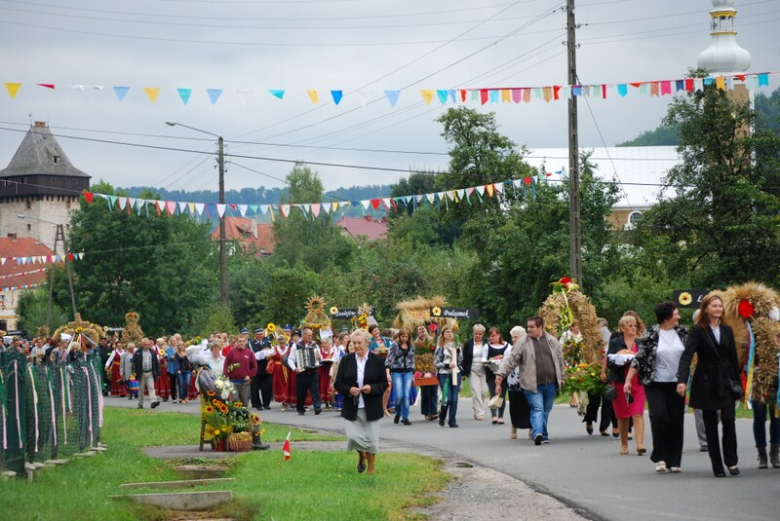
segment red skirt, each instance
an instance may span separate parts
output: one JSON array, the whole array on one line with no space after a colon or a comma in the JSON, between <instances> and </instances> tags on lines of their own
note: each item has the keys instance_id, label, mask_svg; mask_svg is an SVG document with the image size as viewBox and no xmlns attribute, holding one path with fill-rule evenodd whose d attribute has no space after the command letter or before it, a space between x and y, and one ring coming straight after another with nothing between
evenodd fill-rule
<instances>
[{"instance_id":1,"label":"red skirt","mask_svg":"<svg viewBox=\"0 0 780 521\"><path fill-rule=\"evenodd\" d=\"M121 361L114 359L110 368L110 394L114 396L120 396L124 397L127 393L124 382L121 376L120 371Z\"/></svg>"},{"instance_id":2,"label":"red skirt","mask_svg":"<svg viewBox=\"0 0 780 521\"><path fill-rule=\"evenodd\" d=\"M171 396L170 382L167 373L167 364L163 356L160 363L160 376L155 383L155 391L158 398L167 399Z\"/></svg>"},{"instance_id":3,"label":"red skirt","mask_svg":"<svg viewBox=\"0 0 780 521\"><path fill-rule=\"evenodd\" d=\"M196 380L196 373L194 370L191 374L190 383L187 400L194 400L199 398L199 394L196 385L195 386Z\"/></svg>"},{"instance_id":4,"label":"red skirt","mask_svg":"<svg viewBox=\"0 0 780 521\"><path fill-rule=\"evenodd\" d=\"M330 389L330 376L331 364L324 364L318 369L319 373L319 380L320 398L322 403L328 403L332 402L332 397Z\"/></svg>"},{"instance_id":5,"label":"red skirt","mask_svg":"<svg viewBox=\"0 0 780 521\"><path fill-rule=\"evenodd\" d=\"M277 356L274 359L268 363L274 363L274 368L272 376L272 382L274 401L278 403L290 403L288 396L288 391L289 369L284 366Z\"/></svg>"},{"instance_id":6,"label":"red skirt","mask_svg":"<svg viewBox=\"0 0 780 521\"><path fill-rule=\"evenodd\" d=\"M289 378L287 394L288 394L288 403L297 404L297 373L290 370L289 373ZM307 392L306 395L304 406L311 406L313 402L312 401L311 394Z\"/></svg>"}]
</instances>

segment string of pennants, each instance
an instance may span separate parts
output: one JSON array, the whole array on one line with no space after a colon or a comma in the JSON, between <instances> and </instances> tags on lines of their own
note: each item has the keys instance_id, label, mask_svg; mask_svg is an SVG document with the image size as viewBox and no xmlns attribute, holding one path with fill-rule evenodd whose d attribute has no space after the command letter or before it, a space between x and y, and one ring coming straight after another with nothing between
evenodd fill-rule
<instances>
[{"instance_id":1,"label":"string of pennants","mask_svg":"<svg viewBox=\"0 0 780 521\"><path fill-rule=\"evenodd\" d=\"M721 90L732 90L737 84L744 84L749 91L770 86L770 77L780 78L780 71L669 80L577 85L553 85L533 87L502 87L455 89L425 89L417 91L428 106L436 100L441 104L476 103L484 104L513 103L527 103L535 100L554 101L573 97L608 98L622 98L636 94L653 97L671 95L675 93L700 91L712 85ZM97 91L112 91L119 102L123 101L131 92L141 91L151 103L156 103L162 93L171 94L186 106L195 94L204 92L211 105L216 105L227 89L235 93L243 105L247 105L251 96L259 93L271 96L280 100L293 97L301 97L302 92L293 91L290 97L286 89L260 89L244 88L230 89L218 88L196 89L185 87L174 88L91 85L69 84L64 87L80 92ZM307 89L304 95L315 105L330 98L335 105L340 105L345 95L344 90L327 90ZM13 100L23 87L30 86L51 90L62 90L64 86L51 83L41 83L25 84L17 82L4 82L5 89ZM383 94L392 107L396 106L404 90L384 90ZM373 92L369 90L358 90L357 95L362 106L368 103Z\"/></svg>"},{"instance_id":2,"label":"string of pennants","mask_svg":"<svg viewBox=\"0 0 780 521\"><path fill-rule=\"evenodd\" d=\"M0 280L9 278L18 277L36 274L39 273L44 272L47 270L44 268L40 268L42 269L37 269L23 272L3 275L0 275Z\"/></svg>"},{"instance_id":3,"label":"string of pennants","mask_svg":"<svg viewBox=\"0 0 780 521\"><path fill-rule=\"evenodd\" d=\"M0 287L0 292L14 291L17 290L34 288L40 286L47 284L43 281L42 283L24 284L26 285L14 286Z\"/></svg>"},{"instance_id":4,"label":"string of pennants","mask_svg":"<svg viewBox=\"0 0 780 521\"><path fill-rule=\"evenodd\" d=\"M105 200L110 211L114 211L150 215L150 209L159 216L188 215L196 218L216 216L221 219L227 215L245 217L255 215L267 215L274 221L276 217L287 218L294 209L300 210L308 218L316 218L323 215L342 213L353 207L360 208L364 214L370 210L381 211L397 209L401 206L436 206L439 210L443 205L447 210L450 203L482 203L485 198L500 197L508 187L513 191L522 190L525 194L529 188L535 197L537 184L546 177L559 176L565 173L561 170L512 180L466 188L424 194L324 203L288 204L222 204L156 200L150 200L86 192L82 192L89 205L99 199Z\"/></svg>"},{"instance_id":5,"label":"string of pennants","mask_svg":"<svg viewBox=\"0 0 780 521\"><path fill-rule=\"evenodd\" d=\"M13 257L0 257L0 266L4 266L7 262L11 262L15 261L18 265L39 264L46 264L64 262L65 257L61 255L50 255L48 256L35 256ZM67 260L70 262L83 259L85 254L82 252L80 253L71 253L67 254ZM17 276L35 273L45 270L41 269L22 273L17 273L9 276Z\"/></svg>"}]
</instances>

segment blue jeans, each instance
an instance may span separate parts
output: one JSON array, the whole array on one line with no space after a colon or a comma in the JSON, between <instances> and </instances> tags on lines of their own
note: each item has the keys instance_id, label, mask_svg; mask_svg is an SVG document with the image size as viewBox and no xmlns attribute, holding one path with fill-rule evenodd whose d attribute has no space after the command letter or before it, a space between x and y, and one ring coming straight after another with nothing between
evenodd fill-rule
<instances>
[{"instance_id":1,"label":"blue jeans","mask_svg":"<svg viewBox=\"0 0 780 521\"><path fill-rule=\"evenodd\" d=\"M409 403L413 378L413 372L407 372L405 373L391 373L392 381L392 386L395 392L395 404L396 414L400 416L404 420L409 420Z\"/></svg>"},{"instance_id":2,"label":"blue jeans","mask_svg":"<svg viewBox=\"0 0 780 521\"><path fill-rule=\"evenodd\" d=\"M554 404L554 400L557 393L557 382L538 386L535 393L528 390L523 390L531 409L530 418L533 438L541 434L544 440L549 440L547 426L550 412Z\"/></svg>"},{"instance_id":3,"label":"blue jeans","mask_svg":"<svg viewBox=\"0 0 780 521\"><path fill-rule=\"evenodd\" d=\"M189 392L191 378L191 374L188 370L188 372L182 372L178 373L178 392L179 400L187 400Z\"/></svg>"},{"instance_id":4,"label":"blue jeans","mask_svg":"<svg viewBox=\"0 0 780 521\"><path fill-rule=\"evenodd\" d=\"M444 391L445 382L450 379L449 392L446 398L446 403L449 408L449 413L448 424L451 425L456 423L456 417L458 401L459 390L461 382L461 374L458 372L456 377L453 382L452 375L448 374L438 374L439 383L443 393Z\"/></svg>"},{"instance_id":5,"label":"blue jeans","mask_svg":"<svg viewBox=\"0 0 780 521\"><path fill-rule=\"evenodd\" d=\"M774 418L774 410L777 405L771 404L769 407L765 404L751 400L754 415L753 426L754 439L757 447L759 448L767 446L765 423L769 412L769 423L770 443L775 444L780 444L780 418Z\"/></svg>"}]
</instances>

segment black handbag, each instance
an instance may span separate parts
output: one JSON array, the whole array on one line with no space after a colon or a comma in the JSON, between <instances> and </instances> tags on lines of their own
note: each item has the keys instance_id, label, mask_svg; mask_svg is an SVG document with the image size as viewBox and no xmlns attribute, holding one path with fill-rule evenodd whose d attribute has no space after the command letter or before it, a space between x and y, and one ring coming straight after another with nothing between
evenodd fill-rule
<instances>
[{"instance_id":1,"label":"black handbag","mask_svg":"<svg viewBox=\"0 0 780 521\"><path fill-rule=\"evenodd\" d=\"M605 399L609 400L613 400L617 398L617 396L618 396L616 387L611 384L607 386L607 387L604 394Z\"/></svg>"}]
</instances>

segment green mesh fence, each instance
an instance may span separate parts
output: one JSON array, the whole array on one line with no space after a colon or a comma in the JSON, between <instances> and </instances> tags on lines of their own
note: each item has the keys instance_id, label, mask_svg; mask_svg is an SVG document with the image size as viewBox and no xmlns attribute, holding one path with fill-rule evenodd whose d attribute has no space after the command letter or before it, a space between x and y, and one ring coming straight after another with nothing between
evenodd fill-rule
<instances>
[{"instance_id":1,"label":"green mesh fence","mask_svg":"<svg viewBox=\"0 0 780 521\"><path fill-rule=\"evenodd\" d=\"M0 469L16 471L18 476L24 476L24 460L31 462L44 462L48 460L68 457L96 446L100 439L103 402L102 389L103 383L99 357L96 353L87 360L78 359L64 364L28 365L24 353L5 352L0 363L0 436Z\"/></svg>"}]
</instances>

